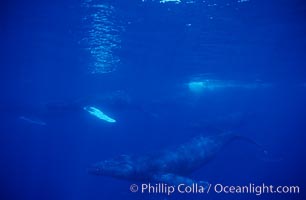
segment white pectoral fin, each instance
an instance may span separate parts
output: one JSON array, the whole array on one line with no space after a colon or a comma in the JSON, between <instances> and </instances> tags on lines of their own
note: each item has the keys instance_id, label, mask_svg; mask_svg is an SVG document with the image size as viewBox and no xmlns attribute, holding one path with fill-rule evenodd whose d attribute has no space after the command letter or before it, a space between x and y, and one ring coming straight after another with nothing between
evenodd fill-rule
<instances>
[{"instance_id":1,"label":"white pectoral fin","mask_svg":"<svg viewBox=\"0 0 306 200\"><path fill-rule=\"evenodd\" d=\"M99 119L103 120L110 123L115 123L116 121L116 120L103 113L102 111L95 107L91 106L85 106L83 109L92 115L98 118Z\"/></svg>"}]
</instances>

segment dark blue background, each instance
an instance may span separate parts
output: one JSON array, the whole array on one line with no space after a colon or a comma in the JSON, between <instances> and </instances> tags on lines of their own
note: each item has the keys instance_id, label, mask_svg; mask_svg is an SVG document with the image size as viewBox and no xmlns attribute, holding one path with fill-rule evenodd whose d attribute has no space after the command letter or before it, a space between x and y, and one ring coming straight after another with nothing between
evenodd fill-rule
<instances>
[{"instance_id":1,"label":"dark blue background","mask_svg":"<svg viewBox=\"0 0 306 200\"><path fill-rule=\"evenodd\" d=\"M267 161L258 156L256 148L242 142L235 142L225 148L214 160L192 175L195 179L232 185L244 185L250 182L280 185L301 185L301 195L263 195L261 199L303 199L305 181L306 86L306 69L306 27L305 23L306 3L298 0L280 0L266 1L262 0L239 3L233 0L212 1L190 4L161 4L157 2L125 1L100 1L101 4L111 4L115 8L114 21L125 28L120 32L121 48L113 52L121 59L116 71L106 74L91 74L88 69L92 58L81 42L88 30L82 19L89 11L82 7L82 1L73 0L63 1L1 1L0 24L1 54L0 58L1 118L0 134L1 199L162 199L166 196L133 194L129 192L130 182L89 175L86 170L92 163L121 154L141 154L175 146L199 134L217 134L212 129L197 126L207 120L213 127L228 131L234 131L255 139L273 153L273 159ZM44 104L50 102L71 102L81 98L109 94L118 90L123 91L130 96L135 105L139 105L144 110L106 108L119 122L109 125L96 119L81 110L47 111L42 109ZM269 88L245 89L241 88L212 91L199 96L190 93L185 84L194 76L207 73L220 80L234 80L239 83L251 83L257 80L273 85ZM165 197L171 199L256 199L256 195L217 195L211 194ZM244 113L243 118L236 124L227 126L225 121L219 123L217 119L232 113ZM46 122L46 127L20 120L19 116L35 117ZM216 2L218 6L207 6Z\"/></svg>"}]
</instances>

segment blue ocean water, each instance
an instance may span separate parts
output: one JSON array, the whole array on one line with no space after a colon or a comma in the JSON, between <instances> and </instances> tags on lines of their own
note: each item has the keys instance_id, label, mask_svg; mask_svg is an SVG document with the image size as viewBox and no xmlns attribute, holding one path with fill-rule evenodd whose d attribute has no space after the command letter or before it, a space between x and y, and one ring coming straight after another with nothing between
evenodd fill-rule
<instances>
[{"instance_id":1,"label":"blue ocean water","mask_svg":"<svg viewBox=\"0 0 306 200\"><path fill-rule=\"evenodd\" d=\"M1 1L0 23L1 49L0 64L1 68L0 133L1 199L88 199L92 200L109 199L304 199L305 188L306 78L306 26L305 22L306 4L301 0L210 0L206 1L188 0L175 1L143 0L112 0L23 1ZM139 182L89 174L88 169L92 164L124 154L140 156L178 146L200 135L215 136L226 132L231 132L256 141L262 148L243 141L234 141L224 147L214 158L189 175L192 179L207 181L213 184L240 186L249 185L300 186L300 194L232 194L212 192L208 194L150 194L130 191L130 185ZM83 109L86 106L95 106L117 122L111 123L98 118Z\"/></svg>"}]
</instances>

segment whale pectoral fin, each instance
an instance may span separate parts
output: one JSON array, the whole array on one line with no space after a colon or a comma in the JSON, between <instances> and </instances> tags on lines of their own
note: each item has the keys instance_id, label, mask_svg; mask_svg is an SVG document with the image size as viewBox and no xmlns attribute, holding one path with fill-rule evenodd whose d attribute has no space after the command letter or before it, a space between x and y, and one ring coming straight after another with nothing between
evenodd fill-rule
<instances>
[{"instance_id":1,"label":"whale pectoral fin","mask_svg":"<svg viewBox=\"0 0 306 200\"><path fill-rule=\"evenodd\" d=\"M188 184L188 185L194 183L195 181L187 177L181 176L175 174L169 173L158 173L160 174L155 174L153 177L154 181L159 182L161 182L174 185L181 184L181 183Z\"/></svg>"},{"instance_id":2,"label":"whale pectoral fin","mask_svg":"<svg viewBox=\"0 0 306 200\"><path fill-rule=\"evenodd\" d=\"M173 185L177 185L182 184L191 185L196 183L201 185L205 188L207 188L209 185L210 184L206 181L197 181L190 178L174 174L170 173L159 173L161 174L156 174L153 176L153 180L157 182L167 183L168 184Z\"/></svg>"}]
</instances>

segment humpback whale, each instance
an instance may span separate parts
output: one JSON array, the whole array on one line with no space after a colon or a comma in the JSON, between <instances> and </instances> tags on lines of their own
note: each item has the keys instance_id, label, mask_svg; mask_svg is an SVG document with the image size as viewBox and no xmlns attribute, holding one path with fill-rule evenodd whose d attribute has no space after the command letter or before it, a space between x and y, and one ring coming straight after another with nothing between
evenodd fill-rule
<instances>
[{"instance_id":1,"label":"humpback whale","mask_svg":"<svg viewBox=\"0 0 306 200\"><path fill-rule=\"evenodd\" d=\"M107 122L112 123L116 122L116 120L110 117L105 114L100 110L98 108L91 106L85 106L83 109L88 112L92 115L98 118Z\"/></svg>"},{"instance_id":2,"label":"humpback whale","mask_svg":"<svg viewBox=\"0 0 306 200\"><path fill-rule=\"evenodd\" d=\"M193 183L203 183L206 181L196 181L188 177L191 173L200 168L211 159L227 144L235 140L243 140L256 145L256 146L261 147L261 146L251 139L249 138L231 133L224 133L219 135L209 136L199 136L186 143L179 146L171 150L167 150L157 153L140 156L126 155L122 155L113 159L103 161L95 164L89 169L89 173L96 175L109 176L116 178L133 181L148 182L161 182L174 185L182 183L190 185Z\"/></svg>"},{"instance_id":3,"label":"humpback whale","mask_svg":"<svg viewBox=\"0 0 306 200\"><path fill-rule=\"evenodd\" d=\"M45 122L39 119L36 119L23 116L20 116L19 119L29 123L31 124L35 124L38 125L43 126L47 125Z\"/></svg>"}]
</instances>

